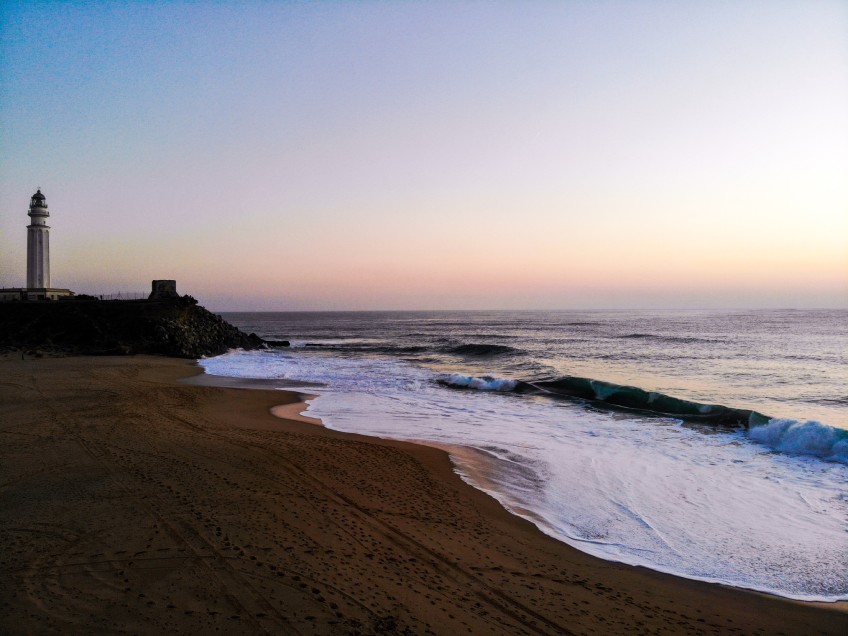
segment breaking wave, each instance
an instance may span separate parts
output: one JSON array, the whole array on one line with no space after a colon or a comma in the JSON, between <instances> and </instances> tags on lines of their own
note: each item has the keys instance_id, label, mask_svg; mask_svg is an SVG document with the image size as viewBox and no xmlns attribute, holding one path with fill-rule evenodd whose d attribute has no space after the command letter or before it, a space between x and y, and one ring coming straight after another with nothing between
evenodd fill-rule
<instances>
[{"instance_id":1,"label":"breaking wave","mask_svg":"<svg viewBox=\"0 0 848 636\"><path fill-rule=\"evenodd\" d=\"M469 376L454 373L447 378L443 378L438 382L444 385L454 387L493 391L504 391L508 392L512 391L516 388L518 381L509 379L497 378L486 376L479 377Z\"/></svg>"},{"instance_id":2,"label":"breaking wave","mask_svg":"<svg viewBox=\"0 0 848 636\"><path fill-rule=\"evenodd\" d=\"M723 426L753 426L770 422L770 417L752 410L731 408L723 405L707 404L677 398L658 392L648 391L640 388L574 376L564 376L552 379L530 381L508 380L487 376L473 377L454 374L440 382L446 386L527 393L587 402L596 407L634 411L652 416L677 418L692 422L697 422Z\"/></svg>"},{"instance_id":3,"label":"breaking wave","mask_svg":"<svg viewBox=\"0 0 848 636\"><path fill-rule=\"evenodd\" d=\"M767 422L771 419L756 411L733 408L721 405L700 403L670 396L660 392L648 391L638 387L621 385L609 382L574 376L564 376L558 378L527 383L543 392L565 397L585 400L596 405L632 410L655 416L680 418L684 420L723 426L750 426Z\"/></svg>"},{"instance_id":4,"label":"breaking wave","mask_svg":"<svg viewBox=\"0 0 848 636\"><path fill-rule=\"evenodd\" d=\"M756 411L690 401L643 389L580 377L568 376L531 382L487 376L468 376L455 373L436 381L441 385L454 388L539 395L582 401L596 407L636 412L651 416L729 427L745 427L749 438L775 450L789 454L808 455L848 464L848 430L834 427L814 421L799 422L791 419L772 418Z\"/></svg>"},{"instance_id":5,"label":"breaking wave","mask_svg":"<svg viewBox=\"0 0 848 636\"><path fill-rule=\"evenodd\" d=\"M848 430L840 429L815 421L800 422L795 420L774 418L765 424L751 428L747 434L754 440L779 451L792 454L811 455L848 464Z\"/></svg>"}]
</instances>

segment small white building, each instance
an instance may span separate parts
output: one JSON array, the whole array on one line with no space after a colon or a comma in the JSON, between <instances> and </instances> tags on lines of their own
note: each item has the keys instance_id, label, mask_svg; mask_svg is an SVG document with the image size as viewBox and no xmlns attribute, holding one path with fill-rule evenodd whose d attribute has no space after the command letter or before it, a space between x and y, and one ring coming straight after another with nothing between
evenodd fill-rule
<instances>
[{"instance_id":1,"label":"small white building","mask_svg":"<svg viewBox=\"0 0 848 636\"><path fill-rule=\"evenodd\" d=\"M45 197L39 189L31 198L28 214L31 220L27 228L27 288L0 288L0 301L49 300L56 300L60 298L74 296L73 292L67 289L55 288L50 287L49 234L49 227L47 223L49 212Z\"/></svg>"}]
</instances>

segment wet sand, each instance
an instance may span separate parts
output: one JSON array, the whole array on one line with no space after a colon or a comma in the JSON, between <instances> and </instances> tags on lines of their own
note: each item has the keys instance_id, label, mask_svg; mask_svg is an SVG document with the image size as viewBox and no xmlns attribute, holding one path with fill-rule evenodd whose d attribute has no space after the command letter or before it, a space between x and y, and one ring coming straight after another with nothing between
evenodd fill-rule
<instances>
[{"instance_id":1,"label":"wet sand","mask_svg":"<svg viewBox=\"0 0 848 636\"><path fill-rule=\"evenodd\" d=\"M291 392L181 384L178 379L198 372L191 362L154 357L18 359L0 358L0 562L0 634L66 633L493 634L848 634L848 604L809 604L698 582L595 559L547 537L529 523L510 514L488 496L466 485L452 472L448 454L438 449L335 432L311 423L271 416L271 408L299 401Z\"/></svg>"}]
</instances>

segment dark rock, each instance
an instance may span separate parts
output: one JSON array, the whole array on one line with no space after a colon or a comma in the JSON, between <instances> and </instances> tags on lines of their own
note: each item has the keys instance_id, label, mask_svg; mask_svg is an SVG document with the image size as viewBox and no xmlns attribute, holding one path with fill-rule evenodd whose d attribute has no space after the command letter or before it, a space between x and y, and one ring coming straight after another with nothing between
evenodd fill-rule
<instances>
[{"instance_id":1,"label":"dark rock","mask_svg":"<svg viewBox=\"0 0 848 636\"><path fill-rule=\"evenodd\" d=\"M263 343L270 347L290 347L290 342L286 340L265 340Z\"/></svg>"},{"instance_id":2,"label":"dark rock","mask_svg":"<svg viewBox=\"0 0 848 636\"><path fill-rule=\"evenodd\" d=\"M249 339L258 346L265 344L265 341L254 333L252 331L248 336Z\"/></svg>"},{"instance_id":3,"label":"dark rock","mask_svg":"<svg viewBox=\"0 0 848 636\"><path fill-rule=\"evenodd\" d=\"M185 358L195 358L223 353L232 348L255 349L263 346L263 340L254 334L249 336L199 305L189 296L170 300L41 303L0 303L0 351L25 350L44 350L56 355L108 355L155 354Z\"/></svg>"}]
</instances>

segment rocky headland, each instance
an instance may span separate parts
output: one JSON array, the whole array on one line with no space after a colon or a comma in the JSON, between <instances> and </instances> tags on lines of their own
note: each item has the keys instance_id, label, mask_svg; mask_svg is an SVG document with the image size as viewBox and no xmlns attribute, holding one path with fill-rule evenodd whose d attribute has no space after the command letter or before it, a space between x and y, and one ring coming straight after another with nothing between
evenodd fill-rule
<instances>
[{"instance_id":1,"label":"rocky headland","mask_svg":"<svg viewBox=\"0 0 848 636\"><path fill-rule=\"evenodd\" d=\"M223 353L232 348L255 349L267 346L286 346L286 341L267 343L254 334L246 334L217 315L198 305L192 297L186 296L168 299L124 301L75 300L51 302L0 302L0 352L16 352L33 355L116 355L153 354L184 358L195 358Z\"/></svg>"}]
</instances>

